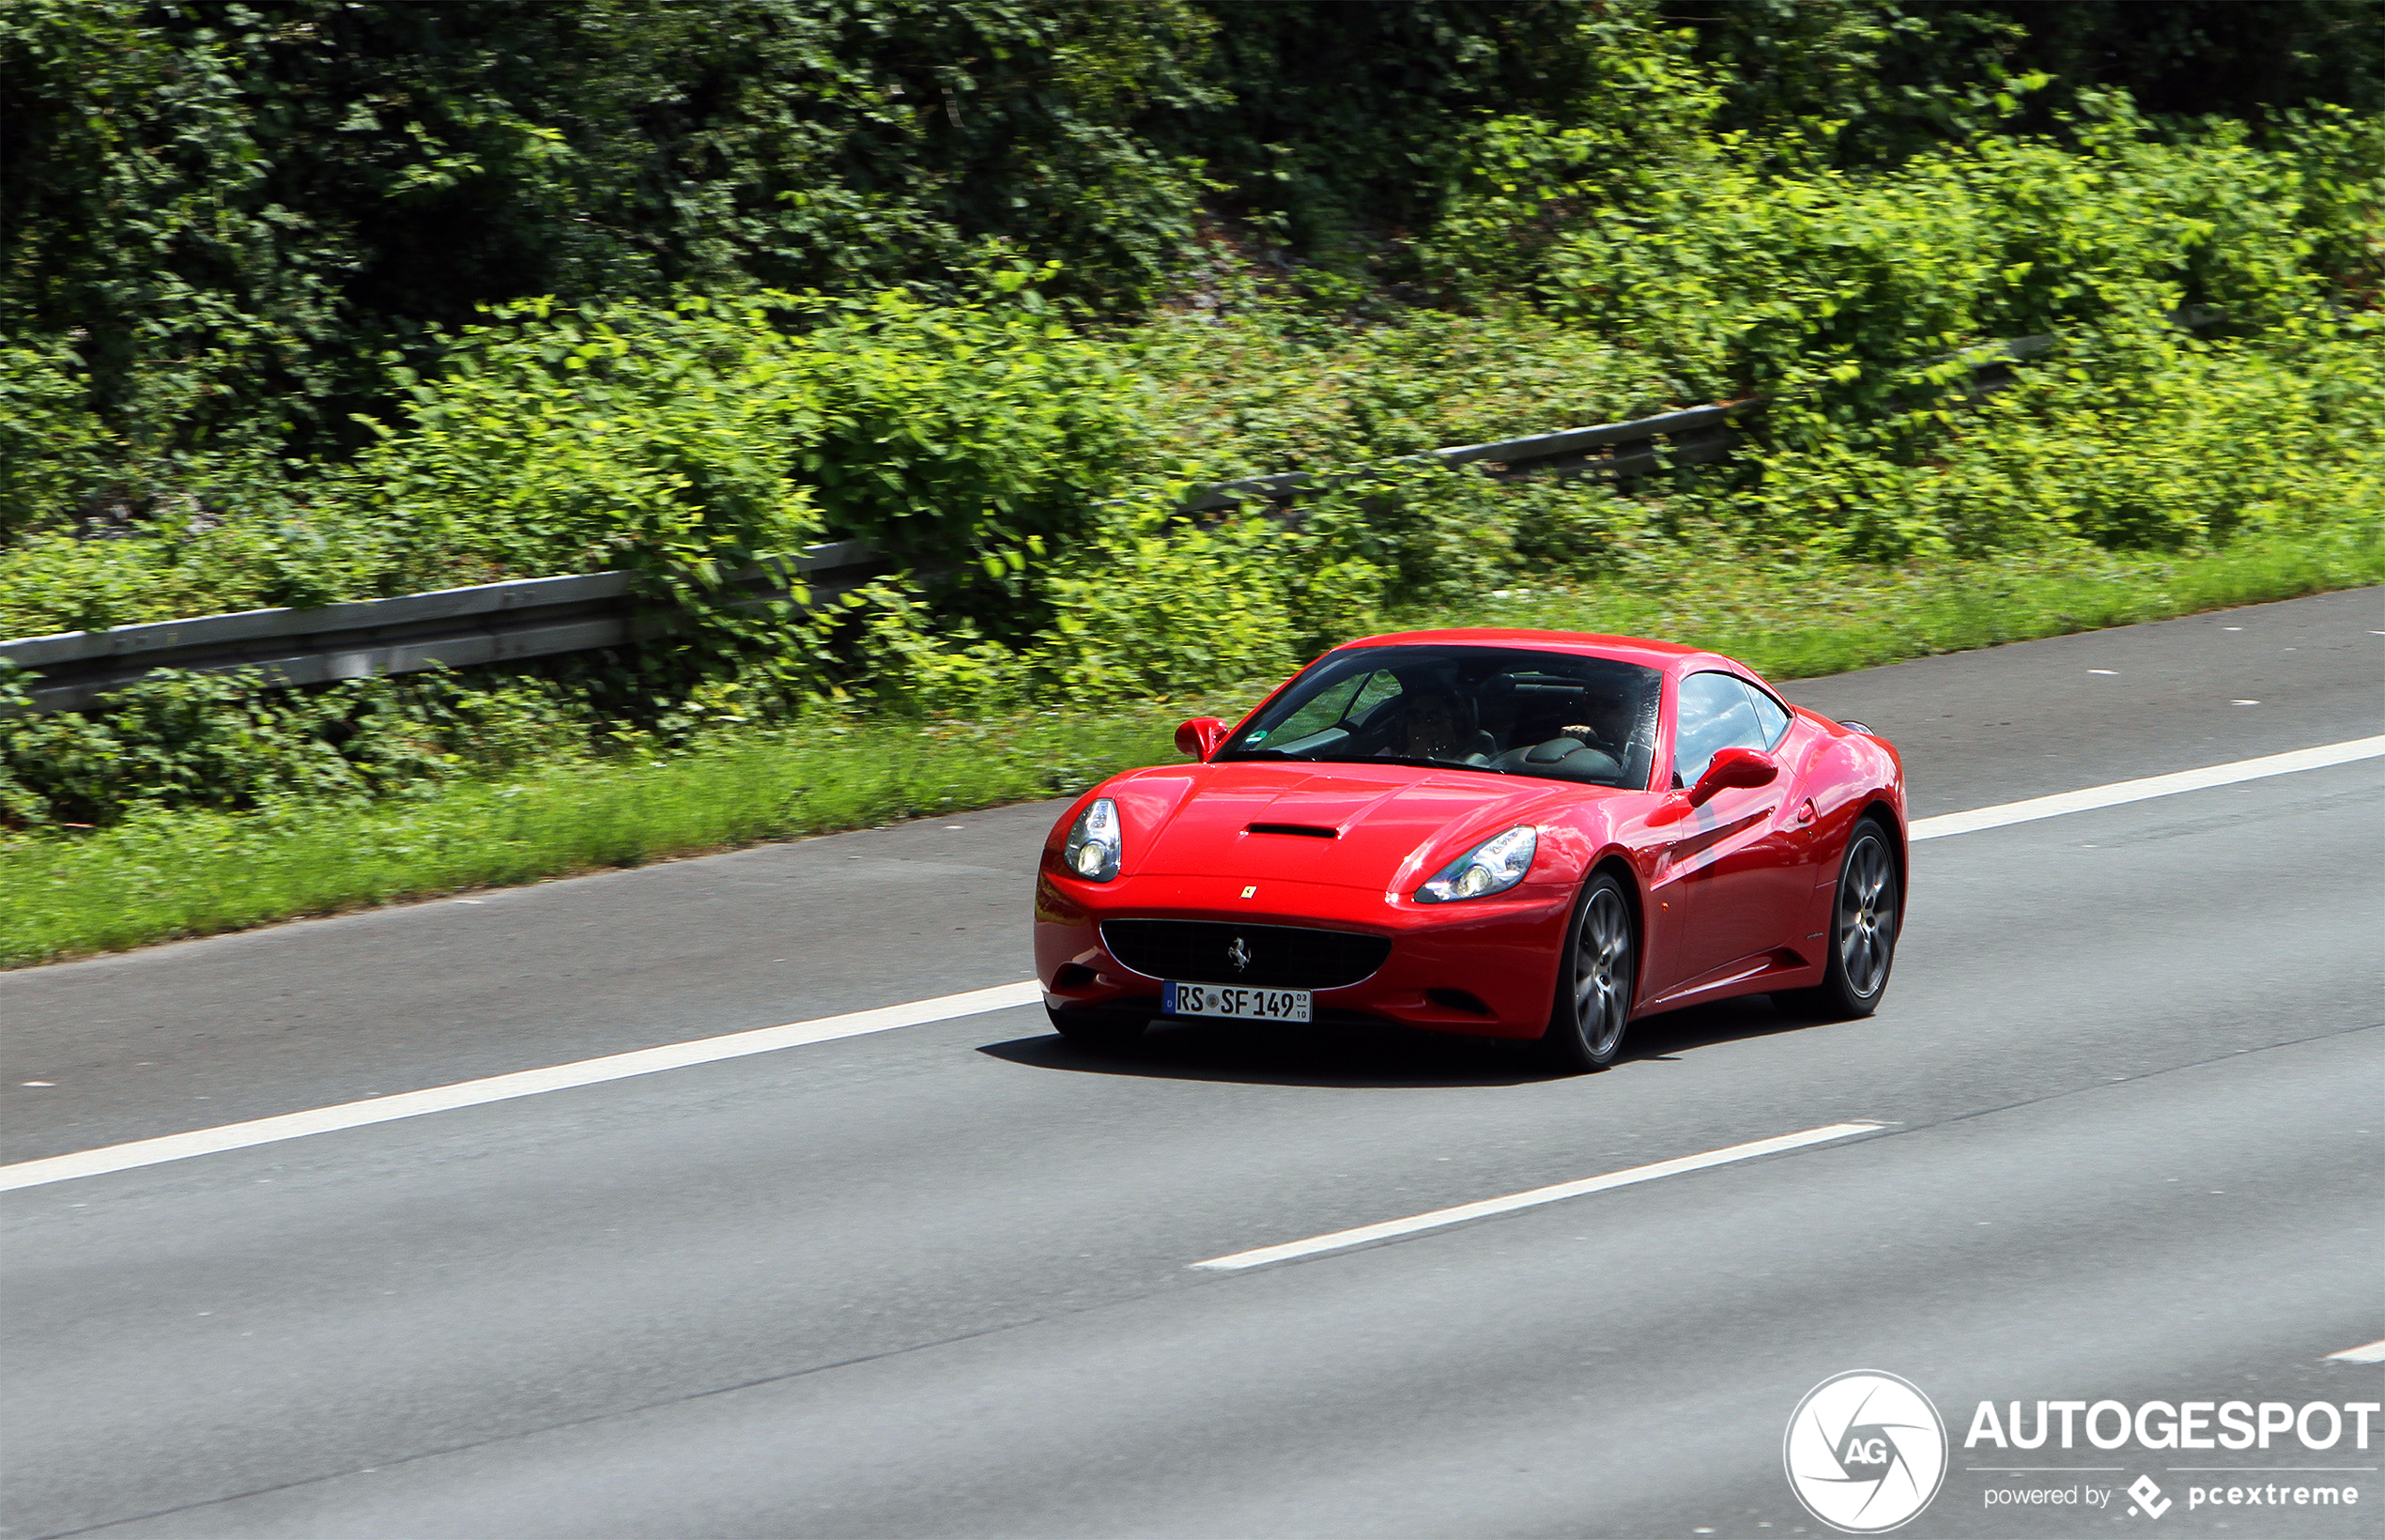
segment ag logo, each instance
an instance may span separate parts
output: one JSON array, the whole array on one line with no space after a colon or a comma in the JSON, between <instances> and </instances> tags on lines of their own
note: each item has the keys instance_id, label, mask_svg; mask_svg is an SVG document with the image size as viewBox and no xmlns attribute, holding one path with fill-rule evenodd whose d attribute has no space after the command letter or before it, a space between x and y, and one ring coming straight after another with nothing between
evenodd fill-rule
<instances>
[{"instance_id":1,"label":"ag logo","mask_svg":"<svg viewBox=\"0 0 2385 1540\"><path fill-rule=\"evenodd\" d=\"M1852 1533L1878 1533L1898 1528L1920 1513L1936 1495L1947 1468L1947 1435L1934 1407L1918 1389L1897 1376L1856 1370L1829 1378L1808 1393L1793 1414L1784 1440L1784 1465L1792 1487L1808 1511L1831 1527Z\"/></svg>"}]
</instances>

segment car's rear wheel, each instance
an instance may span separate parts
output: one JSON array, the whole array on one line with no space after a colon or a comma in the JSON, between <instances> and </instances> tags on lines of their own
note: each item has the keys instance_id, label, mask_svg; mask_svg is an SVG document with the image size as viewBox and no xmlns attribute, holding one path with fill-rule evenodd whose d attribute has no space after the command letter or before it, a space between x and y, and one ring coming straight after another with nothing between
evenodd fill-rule
<instances>
[{"instance_id":1,"label":"car's rear wheel","mask_svg":"<svg viewBox=\"0 0 2385 1540\"><path fill-rule=\"evenodd\" d=\"M1047 1015L1054 1030L1072 1044L1097 1051L1113 1051L1126 1047L1143 1036L1147 1026L1147 1016L1144 1013L1113 1011L1086 1009L1063 1009L1046 1006Z\"/></svg>"},{"instance_id":2,"label":"car's rear wheel","mask_svg":"<svg viewBox=\"0 0 2385 1540\"><path fill-rule=\"evenodd\" d=\"M1602 872L1588 883L1576 907L1560 972L1558 993L1543 1048L1551 1061L1572 1071L1600 1070L1613 1063L1620 1053L1632 1008L1637 973L1637 936L1631 903L1619 880Z\"/></svg>"},{"instance_id":3,"label":"car's rear wheel","mask_svg":"<svg viewBox=\"0 0 2385 1540\"><path fill-rule=\"evenodd\" d=\"M1877 1010L1891 972L1898 932L1900 890L1895 861L1886 832L1875 819L1866 817L1855 824L1842 858L1823 981L1819 987L1792 995L1788 1002L1793 1009L1840 1020L1867 1016Z\"/></svg>"}]
</instances>

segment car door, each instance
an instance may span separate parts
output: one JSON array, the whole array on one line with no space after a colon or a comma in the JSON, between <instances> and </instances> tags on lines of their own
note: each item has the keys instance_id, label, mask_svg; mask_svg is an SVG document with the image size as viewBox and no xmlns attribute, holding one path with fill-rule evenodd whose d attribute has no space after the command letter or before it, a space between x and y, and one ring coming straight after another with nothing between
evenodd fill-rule
<instances>
[{"instance_id":1,"label":"car door","mask_svg":"<svg viewBox=\"0 0 2385 1540\"><path fill-rule=\"evenodd\" d=\"M1724 789L1681 819L1661 860L1671 903L1682 914L1671 973L1677 993L1717 983L1766 964L1769 955L1800 940L1812 882L1809 858L1796 821L1794 763L1784 762L1780 777L1762 787ZM1735 747L1772 752L1785 747L1793 717L1778 702L1731 673L1710 671L1688 674L1678 686L1674 743L1675 786L1692 788L1716 751Z\"/></svg>"}]
</instances>

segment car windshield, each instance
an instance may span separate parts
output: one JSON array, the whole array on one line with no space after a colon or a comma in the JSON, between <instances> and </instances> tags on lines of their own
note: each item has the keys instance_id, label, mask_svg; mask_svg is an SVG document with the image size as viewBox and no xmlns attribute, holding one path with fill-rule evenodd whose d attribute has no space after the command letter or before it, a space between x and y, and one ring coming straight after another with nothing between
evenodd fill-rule
<instances>
[{"instance_id":1,"label":"car windshield","mask_svg":"<svg viewBox=\"0 0 2385 1540\"><path fill-rule=\"evenodd\" d=\"M1517 648L1411 645L1352 649L1332 654L1315 664L1223 746L1215 759L1407 762L1638 789L1646 788L1654 749L1661 674L1651 668L1580 654Z\"/></svg>"}]
</instances>

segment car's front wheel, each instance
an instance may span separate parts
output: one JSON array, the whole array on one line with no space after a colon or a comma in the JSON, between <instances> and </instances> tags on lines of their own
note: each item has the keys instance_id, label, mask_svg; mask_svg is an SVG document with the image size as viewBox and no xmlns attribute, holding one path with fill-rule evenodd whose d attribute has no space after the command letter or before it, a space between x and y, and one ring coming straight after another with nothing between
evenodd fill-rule
<instances>
[{"instance_id":1,"label":"car's front wheel","mask_svg":"<svg viewBox=\"0 0 2385 1540\"><path fill-rule=\"evenodd\" d=\"M1631 903L1619 880L1602 872L1586 886L1575 911L1560 975L1558 993L1543 1048L1557 1066L1573 1070L1601 1070L1612 1064L1619 1055L1631 1012L1636 982L1637 937Z\"/></svg>"},{"instance_id":2,"label":"car's front wheel","mask_svg":"<svg viewBox=\"0 0 2385 1540\"><path fill-rule=\"evenodd\" d=\"M1855 824L1842 859L1823 982L1818 988L1799 993L1785 1002L1795 1009L1838 1020L1872 1015L1883 998L1894 959L1900 914L1898 873L1886 833L1877 821L1868 816Z\"/></svg>"}]
</instances>

